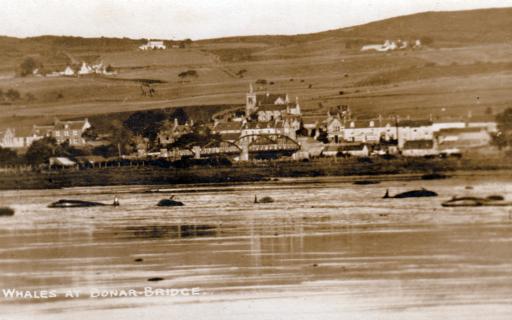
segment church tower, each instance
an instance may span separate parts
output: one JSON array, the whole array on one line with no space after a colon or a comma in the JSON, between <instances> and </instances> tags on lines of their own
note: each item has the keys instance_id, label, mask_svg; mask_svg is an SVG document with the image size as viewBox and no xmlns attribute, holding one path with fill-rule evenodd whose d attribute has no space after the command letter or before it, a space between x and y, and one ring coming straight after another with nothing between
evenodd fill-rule
<instances>
[{"instance_id":1,"label":"church tower","mask_svg":"<svg viewBox=\"0 0 512 320\"><path fill-rule=\"evenodd\" d=\"M246 95L246 117L248 117L253 114L256 110L257 108L256 106L257 102L257 98L256 94L253 89L252 83L250 83L249 86L249 91Z\"/></svg>"}]
</instances>

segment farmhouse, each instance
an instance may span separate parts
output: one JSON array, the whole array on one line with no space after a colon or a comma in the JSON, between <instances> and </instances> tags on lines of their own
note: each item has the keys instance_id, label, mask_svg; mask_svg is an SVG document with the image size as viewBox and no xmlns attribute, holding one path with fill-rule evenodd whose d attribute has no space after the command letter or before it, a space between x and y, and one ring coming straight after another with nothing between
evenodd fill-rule
<instances>
[{"instance_id":1,"label":"farmhouse","mask_svg":"<svg viewBox=\"0 0 512 320\"><path fill-rule=\"evenodd\" d=\"M139 49L142 50L152 50L159 49L163 50L166 49L166 46L165 46L163 41L153 41L148 39L148 41L146 44L139 46Z\"/></svg>"},{"instance_id":2,"label":"farmhouse","mask_svg":"<svg viewBox=\"0 0 512 320\"><path fill-rule=\"evenodd\" d=\"M46 131L46 135L50 132L51 136L54 137L59 144L68 141L70 145L76 146L85 145L85 139L81 137L84 131L91 127L91 125L87 118L86 119L77 121L61 121L56 119L52 129ZM45 127L40 127L34 126L34 131L39 132L38 130L46 130Z\"/></svg>"}]
</instances>

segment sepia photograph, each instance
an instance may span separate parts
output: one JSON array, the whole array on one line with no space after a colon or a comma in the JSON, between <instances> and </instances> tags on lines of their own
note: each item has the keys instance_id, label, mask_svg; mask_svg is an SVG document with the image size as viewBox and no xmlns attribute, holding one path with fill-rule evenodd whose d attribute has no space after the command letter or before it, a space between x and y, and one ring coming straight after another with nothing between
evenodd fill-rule
<instances>
[{"instance_id":1,"label":"sepia photograph","mask_svg":"<svg viewBox=\"0 0 512 320\"><path fill-rule=\"evenodd\" d=\"M281 320L510 320L512 316L512 0L0 0L0 320L102 320L106 319Z\"/></svg>"}]
</instances>

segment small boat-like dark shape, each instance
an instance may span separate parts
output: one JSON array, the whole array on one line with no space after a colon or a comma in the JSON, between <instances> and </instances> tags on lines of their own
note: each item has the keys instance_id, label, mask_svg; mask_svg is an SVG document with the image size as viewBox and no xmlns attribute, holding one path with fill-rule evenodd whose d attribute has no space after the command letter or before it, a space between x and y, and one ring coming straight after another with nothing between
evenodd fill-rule
<instances>
[{"instance_id":1,"label":"small boat-like dark shape","mask_svg":"<svg viewBox=\"0 0 512 320\"><path fill-rule=\"evenodd\" d=\"M352 183L355 185L367 185L378 184L381 182L377 180L357 180Z\"/></svg>"},{"instance_id":2,"label":"small boat-like dark shape","mask_svg":"<svg viewBox=\"0 0 512 320\"><path fill-rule=\"evenodd\" d=\"M258 199L257 196L255 196L254 201L254 203L273 203L274 201L274 199L270 197L266 196L261 198L262 199Z\"/></svg>"},{"instance_id":3,"label":"small boat-like dark shape","mask_svg":"<svg viewBox=\"0 0 512 320\"><path fill-rule=\"evenodd\" d=\"M401 199L402 198L407 198L428 197L435 197L439 195L436 192L432 191L423 188L421 189L408 191L391 196L389 194L389 190L385 190L387 191L383 197L384 199L393 198Z\"/></svg>"},{"instance_id":4,"label":"small boat-like dark shape","mask_svg":"<svg viewBox=\"0 0 512 320\"><path fill-rule=\"evenodd\" d=\"M9 207L0 207L0 216L13 216L15 212L14 209L13 209Z\"/></svg>"},{"instance_id":5,"label":"small boat-like dark shape","mask_svg":"<svg viewBox=\"0 0 512 320\"><path fill-rule=\"evenodd\" d=\"M77 200L62 199L55 202L47 206L50 208L70 208L85 207L106 206L106 204L102 203L89 201Z\"/></svg>"},{"instance_id":6,"label":"small boat-like dark shape","mask_svg":"<svg viewBox=\"0 0 512 320\"><path fill-rule=\"evenodd\" d=\"M169 197L171 198L160 200L157 204L157 206L163 207L180 206L184 206L184 203L180 201L174 200L174 196Z\"/></svg>"},{"instance_id":7,"label":"small boat-like dark shape","mask_svg":"<svg viewBox=\"0 0 512 320\"><path fill-rule=\"evenodd\" d=\"M442 205L444 207L466 207L489 206L512 206L512 202L506 202L502 196L490 196L486 198L476 197L454 197L450 200L443 202Z\"/></svg>"}]
</instances>

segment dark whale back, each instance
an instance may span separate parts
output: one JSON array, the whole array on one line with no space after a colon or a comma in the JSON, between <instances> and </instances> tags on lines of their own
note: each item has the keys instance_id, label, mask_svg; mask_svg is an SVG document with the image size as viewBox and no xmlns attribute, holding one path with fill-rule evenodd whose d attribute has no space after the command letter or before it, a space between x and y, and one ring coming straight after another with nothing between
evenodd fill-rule
<instances>
[{"instance_id":1,"label":"dark whale back","mask_svg":"<svg viewBox=\"0 0 512 320\"><path fill-rule=\"evenodd\" d=\"M421 190L413 190L397 194L398 195L393 196L393 198L405 198L424 197L435 197L439 195L436 192L424 189L419 189Z\"/></svg>"},{"instance_id":2,"label":"dark whale back","mask_svg":"<svg viewBox=\"0 0 512 320\"><path fill-rule=\"evenodd\" d=\"M164 206L168 207L175 206L184 206L184 205L181 201L177 201L172 199L163 199L158 202L157 206Z\"/></svg>"},{"instance_id":3,"label":"dark whale back","mask_svg":"<svg viewBox=\"0 0 512 320\"><path fill-rule=\"evenodd\" d=\"M84 207L104 206L107 204L96 202L77 200L62 199L53 203L48 206L50 208L65 208Z\"/></svg>"}]
</instances>

